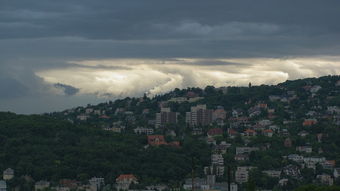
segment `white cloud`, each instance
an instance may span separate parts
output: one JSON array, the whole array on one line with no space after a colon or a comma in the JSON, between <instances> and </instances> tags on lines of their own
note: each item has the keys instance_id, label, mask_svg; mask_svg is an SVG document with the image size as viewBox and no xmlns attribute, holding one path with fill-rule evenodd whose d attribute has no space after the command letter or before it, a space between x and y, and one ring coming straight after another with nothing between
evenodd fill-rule
<instances>
[{"instance_id":1,"label":"white cloud","mask_svg":"<svg viewBox=\"0 0 340 191\"><path fill-rule=\"evenodd\" d=\"M136 96L148 92L152 95L164 93L176 88L197 87L204 87L208 85L221 86L245 86L250 82L255 85L266 84L276 84L284 81L288 79L293 79L326 75L331 74L340 74L340 62L334 58L330 59L326 58L303 58L281 59L263 58L241 59L193 59L188 58L184 59L161 60L155 59L126 59L98 60L76 61L78 67L44 70L35 73L49 83L61 83L70 85L80 89L79 93L84 95L91 94L95 94L101 97L106 96L113 97ZM203 62L210 63L214 63L219 62L219 65L202 65ZM120 66L127 69L114 69L115 66ZM99 66L90 68L86 66ZM113 69L107 68L111 65ZM201 63L196 66L195 63ZM227 63L224 65L220 63ZM103 68L99 67L106 66Z\"/></svg>"}]
</instances>

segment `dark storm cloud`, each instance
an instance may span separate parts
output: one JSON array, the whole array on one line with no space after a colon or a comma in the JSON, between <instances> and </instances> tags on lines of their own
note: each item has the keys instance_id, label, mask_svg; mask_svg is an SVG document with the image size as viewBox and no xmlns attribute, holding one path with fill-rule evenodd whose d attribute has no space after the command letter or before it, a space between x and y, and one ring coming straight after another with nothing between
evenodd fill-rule
<instances>
[{"instance_id":1,"label":"dark storm cloud","mask_svg":"<svg viewBox=\"0 0 340 191\"><path fill-rule=\"evenodd\" d=\"M212 1L200 0L144 0L103 0L99 1L89 0L78 1L74 0L1 0L0 8L0 105L4 105L3 99L15 98L24 97L27 101L31 96L52 103L47 97L59 91L57 87L36 75L42 71L72 68L76 70L84 69L96 71L100 70L121 71L133 70L133 64L127 65L106 65L99 63L95 65L80 65L76 61L130 58L140 59L175 60L179 58L200 58L194 62L184 62L186 66L213 67L218 69L228 66L229 73L237 73L237 70L254 67L254 63L222 61L218 58L274 58L283 59L299 57L322 56L337 56L340 51L340 26L337 21L340 16L340 0L334 0L323 1L317 0L282 1L270 0L216 0ZM179 84L188 86L198 84L194 74L190 75L183 71L179 74L173 69L167 68L178 82L159 89L166 89ZM77 85L72 84L72 89L82 91ZM303 75L297 72L290 76L298 77ZM22 110L25 101L21 101L19 110ZM322 71L334 72L333 67ZM278 71L274 64L271 69L266 70ZM71 91L74 96L79 96L77 91ZM59 103L66 97L58 97ZM64 79L55 79L57 84ZM156 69L162 72L161 65ZM281 68L283 72L287 72L285 68Z\"/></svg>"},{"instance_id":2,"label":"dark storm cloud","mask_svg":"<svg viewBox=\"0 0 340 191\"><path fill-rule=\"evenodd\" d=\"M62 90L65 94L66 95L74 95L79 92L79 89L69 85L58 83L53 85L55 86L53 87L55 87Z\"/></svg>"}]
</instances>

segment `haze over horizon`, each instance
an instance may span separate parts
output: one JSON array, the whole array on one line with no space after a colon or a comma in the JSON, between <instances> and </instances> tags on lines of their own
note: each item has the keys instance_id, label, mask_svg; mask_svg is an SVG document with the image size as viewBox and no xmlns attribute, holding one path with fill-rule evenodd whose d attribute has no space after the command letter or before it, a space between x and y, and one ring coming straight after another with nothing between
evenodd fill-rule
<instances>
[{"instance_id":1,"label":"haze over horizon","mask_svg":"<svg viewBox=\"0 0 340 191\"><path fill-rule=\"evenodd\" d=\"M340 27L338 23L340 2L335 0L325 1L312 0L290 1L252 0L225 1L181 0L163 1L155 0L143 1L137 0L125 1L111 0L95 1L87 0L79 1L61 0L57 1L49 0L40 1L32 0L21 1L17 0L4 0L0 4L0 111L11 111L19 113L38 113L56 111L90 103L95 103L127 96L140 96L146 92L152 95L164 93L176 88L215 86L244 86L250 82L255 85L266 84L273 84L301 78L340 74Z\"/></svg>"}]
</instances>

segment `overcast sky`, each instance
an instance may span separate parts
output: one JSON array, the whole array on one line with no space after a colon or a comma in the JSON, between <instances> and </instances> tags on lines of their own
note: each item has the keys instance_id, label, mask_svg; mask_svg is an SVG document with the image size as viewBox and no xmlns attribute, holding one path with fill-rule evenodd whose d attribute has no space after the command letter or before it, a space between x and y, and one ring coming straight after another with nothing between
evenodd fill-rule
<instances>
[{"instance_id":1,"label":"overcast sky","mask_svg":"<svg viewBox=\"0 0 340 191\"><path fill-rule=\"evenodd\" d=\"M339 23L340 13L340 0L212 0L97 0L0 0L0 110L22 113L37 113L57 111L89 103L96 103L127 96L140 96L146 92L151 95L160 94L176 88L213 86L245 85L251 82L255 84L275 84L290 79L340 74L340 27Z\"/></svg>"}]
</instances>

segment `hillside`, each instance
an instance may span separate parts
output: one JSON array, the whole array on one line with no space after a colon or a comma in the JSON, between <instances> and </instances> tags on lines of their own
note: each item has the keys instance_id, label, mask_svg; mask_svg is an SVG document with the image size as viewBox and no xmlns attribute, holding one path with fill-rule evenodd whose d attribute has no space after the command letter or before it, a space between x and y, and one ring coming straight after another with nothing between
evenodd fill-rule
<instances>
[{"instance_id":1,"label":"hillside","mask_svg":"<svg viewBox=\"0 0 340 191\"><path fill-rule=\"evenodd\" d=\"M203 89L198 88L176 89L166 94L153 97L127 98L100 104L74 108L59 112L27 116L10 113L0 113L0 154L0 171L12 167L15 171L15 179L8 183L12 186L23 186L22 175L30 175L35 181L47 180L57 185L61 179L74 179L86 184L91 177L104 177L106 184L114 184L117 177L122 174L134 174L139 180L138 188L144 188L148 185L161 184L173 187L190 185L186 179L191 176L192 158L194 162L195 176L203 178L213 175L218 183L224 183L228 178L227 167L231 168L231 180L242 189L250 187L253 182L255 187L265 189L290 190L304 184L339 185L340 179L332 174L340 165L340 93L340 76L327 76L319 78L313 78L290 81L271 86L227 87L217 88L209 86ZM149 142L147 135L155 135L166 140L157 143ZM216 188L215 183L208 182L209 188ZM239 178L240 174L247 178Z\"/></svg>"}]
</instances>

